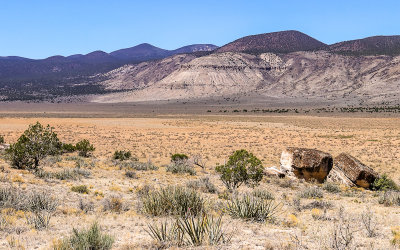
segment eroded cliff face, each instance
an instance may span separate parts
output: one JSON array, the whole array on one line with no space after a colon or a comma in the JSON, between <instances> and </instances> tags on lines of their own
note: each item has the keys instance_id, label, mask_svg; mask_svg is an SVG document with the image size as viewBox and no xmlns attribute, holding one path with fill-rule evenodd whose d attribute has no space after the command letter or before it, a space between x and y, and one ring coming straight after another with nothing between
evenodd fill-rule
<instances>
[{"instance_id":1,"label":"eroded cliff face","mask_svg":"<svg viewBox=\"0 0 400 250\"><path fill-rule=\"evenodd\" d=\"M400 99L400 57L380 56L345 56L323 51L316 52L295 52L287 54L279 54L267 53L256 55L229 52L223 53L217 53L197 58L192 55L178 55L158 61L125 66L107 73L101 76L103 80L100 84L112 89L123 89L131 91L100 96L91 99L97 102L121 102L178 99L198 99L214 97L239 96L252 96L256 95L267 98L283 98L303 100L307 103L308 99L327 102L339 102L343 100L350 100L355 103L372 102L376 103L383 102L393 103Z\"/></svg>"}]
</instances>

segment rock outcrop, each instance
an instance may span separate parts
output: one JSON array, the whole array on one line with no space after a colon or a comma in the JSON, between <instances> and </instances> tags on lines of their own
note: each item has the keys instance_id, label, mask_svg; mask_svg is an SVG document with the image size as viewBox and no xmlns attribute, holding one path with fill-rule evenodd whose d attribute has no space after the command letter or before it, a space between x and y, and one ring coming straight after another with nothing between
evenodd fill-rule
<instances>
[{"instance_id":1,"label":"rock outcrop","mask_svg":"<svg viewBox=\"0 0 400 250\"><path fill-rule=\"evenodd\" d=\"M370 188L375 179L379 177L378 173L377 173L371 168L362 163L354 157L346 153L342 153L336 157L335 156L334 162L334 166L332 176L336 175L342 177L342 179L339 178L338 181L344 184L348 184L348 181L350 181L357 186L365 188Z\"/></svg>"},{"instance_id":2,"label":"rock outcrop","mask_svg":"<svg viewBox=\"0 0 400 250\"><path fill-rule=\"evenodd\" d=\"M297 178L304 179L307 181L311 181L315 180L321 183L325 181L327 177L333 166L333 160L331 155L327 153L318 150L312 149L301 148L293 147L289 147L282 152L280 162L281 166L281 170L289 175L295 175Z\"/></svg>"}]
</instances>

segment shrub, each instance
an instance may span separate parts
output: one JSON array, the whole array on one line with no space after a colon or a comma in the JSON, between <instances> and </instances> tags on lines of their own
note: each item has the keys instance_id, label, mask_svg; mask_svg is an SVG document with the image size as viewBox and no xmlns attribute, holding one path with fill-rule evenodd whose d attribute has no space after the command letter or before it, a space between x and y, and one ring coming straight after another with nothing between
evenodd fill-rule
<instances>
[{"instance_id":1,"label":"shrub","mask_svg":"<svg viewBox=\"0 0 400 250\"><path fill-rule=\"evenodd\" d=\"M0 208L11 208L16 210L20 210L30 212L26 214L27 223L33 225L35 229L41 230L48 227L50 220L54 213L58 204L57 200L50 196L48 192L42 191L38 191L24 192L12 187L7 188L0 188Z\"/></svg>"},{"instance_id":2,"label":"shrub","mask_svg":"<svg viewBox=\"0 0 400 250\"><path fill-rule=\"evenodd\" d=\"M176 219L175 223L163 223L159 226L155 225L148 225L148 230L145 231L158 243L160 249L161 248L177 245L175 246L190 246L213 245L218 245L222 243L228 243L230 239L223 230L222 218L220 217L216 219L213 217L203 213L202 215L196 216L188 216Z\"/></svg>"},{"instance_id":3,"label":"shrub","mask_svg":"<svg viewBox=\"0 0 400 250\"><path fill-rule=\"evenodd\" d=\"M124 203L122 199L116 196L111 196L104 199L103 204L103 210L106 211L110 211L119 213L120 212L124 210L127 210L127 208Z\"/></svg>"},{"instance_id":4,"label":"shrub","mask_svg":"<svg viewBox=\"0 0 400 250\"><path fill-rule=\"evenodd\" d=\"M323 185L323 189L327 191L327 192L334 193L339 193L341 192L341 188L337 185L333 183L329 182L327 182Z\"/></svg>"},{"instance_id":5,"label":"shrub","mask_svg":"<svg viewBox=\"0 0 400 250\"><path fill-rule=\"evenodd\" d=\"M204 177L199 180L190 181L187 183L187 187L194 189L199 190L206 193L216 193L217 191L217 190L213 183L210 182L208 177Z\"/></svg>"},{"instance_id":6,"label":"shrub","mask_svg":"<svg viewBox=\"0 0 400 250\"><path fill-rule=\"evenodd\" d=\"M194 169L193 165L192 165L187 161L178 160L173 162L168 165L166 171L169 172L176 174L176 173L180 174L187 173L191 175L196 175L196 171Z\"/></svg>"},{"instance_id":7,"label":"shrub","mask_svg":"<svg viewBox=\"0 0 400 250\"><path fill-rule=\"evenodd\" d=\"M392 235L393 235L393 239L391 240L391 244L394 246L400 246L400 227L395 227L391 229Z\"/></svg>"},{"instance_id":8,"label":"shrub","mask_svg":"<svg viewBox=\"0 0 400 250\"><path fill-rule=\"evenodd\" d=\"M279 204L275 204L274 200L264 200L253 196L248 194L242 195L244 196L235 197L229 201L228 200L227 210L230 215L235 218L241 218L247 220L253 220L259 222L261 222L272 219L277 212Z\"/></svg>"},{"instance_id":9,"label":"shrub","mask_svg":"<svg viewBox=\"0 0 400 250\"><path fill-rule=\"evenodd\" d=\"M82 169L76 168L72 170L68 169L63 169L62 171L54 172L50 172L40 169L34 172L34 175L39 178L50 179L68 180L69 179L76 179L81 176L85 177L89 177L91 175L90 171Z\"/></svg>"},{"instance_id":10,"label":"shrub","mask_svg":"<svg viewBox=\"0 0 400 250\"><path fill-rule=\"evenodd\" d=\"M243 183L256 185L262 180L263 174L263 167L260 160L250 153L245 150L238 150L231 155L228 162L224 165L217 165L216 172L220 174L220 177L222 181L229 190L233 190L239 187Z\"/></svg>"},{"instance_id":11,"label":"shrub","mask_svg":"<svg viewBox=\"0 0 400 250\"><path fill-rule=\"evenodd\" d=\"M93 145L86 139L79 141L75 146L77 151L79 151L79 156L85 157L89 157L90 156L90 152L93 152L95 149Z\"/></svg>"},{"instance_id":12,"label":"shrub","mask_svg":"<svg viewBox=\"0 0 400 250\"><path fill-rule=\"evenodd\" d=\"M186 161L188 160L188 156L184 154L180 154L179 153L171 155L171 162L182 161Z\"/></svg>"},{"instance_id":13,"label":"shrub","mask_svg":"<svg viewBox=\"0 0 400 250\"><path fill-rule=\"evenodd\" d=\"M315 199L319 198L323 198L323 191L318 187L309 187L300 191L299 196L301 198Z\"/></svg>"},{"instance_id":14,"label":"shrub","mask_svg":"<svg viewBox=\"0 0 400 250\"><path fill-rule=\"evenodd\" d=\"M126 171L125 174L126 177L133 179L137 179L138 178L135 172L133 171Z\"/></svg>"},{"instance_id":15,"label":"shrub","mask_svg":"<svg viewBox=\"0 0 400 250\"><path fill-rule=\"evenodd\" d=\"M400 206L400 192L394 191L386 191L382 193L381 194L378 200L379 204L382 204L386 206L391 206L393 205Z\"/></svg>"},{"instance_id":16,"label":"shrub","mask_svg":"<svg viewBox=\"0 0 400 250\"><path fill-rule=\"evenodd\" d=\"M142 207L143 212L154 216L167 215L176 215L183 216L189 213L195 216L204 210L204 201L199 194L195 191L191 189L187 189L182 187L178 187L168 186L168 187L157 190L150 191L146 194L144 194L140 197L142 202L143 208Z\"/></svg>"},{"instance_id":17,"label":"shrub","mask_svg":"<svg viewBox=\"0 0 400 250\"><path fill-rule=\"evenodd\" d=\"M4 138L1 134L0 136L0 144L4 144L5 142Z\"/></svg>"},{"instance_id":18,"label":"shrub","mask_svg":"<svg viewBox=\"0 0 400 250\"><path fill-rule=\"evenodd\" d=\"M372 189L375 190L379 191L394 190L399 190L399 188L393 180L389 178L386 174L385 174L380 177L376 179L372 185Z\"/></svg>"},{"instance_id":19,"label":"shrub","mask_svg":"<svg viewBox=\"0 0 400 250\"><path fill-rule=\"evenodd\" d=\"M79 186L75 186L71 187L71 191L80 193L87 194L89 193L89 190L87 186L85 185L77 185Z\"/></svg>"},{"instance_id":20,"label":"shrub","mask_svg":"<svg viewBox=\"0 0 400 250\"><path fill-rule=\"evenodd\" d=\"M83 211L84 213L88 213L89 212L94 211L94 203L91 201L87 201L83 199L80 199L79 202L79 209Z\"/></svg>"},{"instance_id":21,"label":"shrub","mask_svg":"<svg viewBox=\"0 0 400 250\"><path fill-rule=\"evenodd\" d=\"M62 240L56 242L53 246L53 250L67 250L80 249L84 250L88 249L99 250L106 250L111 249L114 242L114 237L110 235L102 233L100 228L97 222L94 222L89 229L78 230L74 228L72 235Z\"/></svg>"},{"instance_id":22,"label":"shrub","mask_svg":"<svg viewBox=\"0 0 400 250\"><path fill-rule=\"evenodd\" d=\"M118 150L114 152L114 154L113 159L123 161L128 159L131 158L132 155L130 151L118 151Z\"/></svg>"},{"instance_id":23,"label":"shrub","mask_svg":"<svg viewBox=\"0 0 400 250\"><path fill-rule=\"evenodd\" d=\"M48 155L54 155L59 153L61 148L61 144L58 138L57 139L57 134L53 132L54 128L47 124L47 127L43 127L38 121L35 125L30 125L28 129L22 134L16 143L11 145L6 151L8 157L11 162L11 165L19 169L35 169L39 166L39 161Z\"/></svg>"},{"instance_id":24,"label":"shrub","mask_svg":"<svg viewBox=\"0 0 400 250\"><path fill-rule=\"evenodd\" d=\"M76 149L75 145L66 143L63 143L61 147L62 151L62 152L67 153L75 152L76 150Z\"/></svg>"}]
</instances>

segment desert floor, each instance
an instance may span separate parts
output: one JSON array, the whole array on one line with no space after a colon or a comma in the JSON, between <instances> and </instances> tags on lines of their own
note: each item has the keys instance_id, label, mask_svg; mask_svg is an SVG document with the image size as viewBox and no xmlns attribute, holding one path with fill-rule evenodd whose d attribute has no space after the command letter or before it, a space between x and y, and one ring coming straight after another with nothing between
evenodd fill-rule
<instances>
[{"instance_id":1,"label":"desert floor","mask_svg":"<svg viewBox=\"0 0 400 250\"><path fill-rule=\"evenodd\" d=\"M4 114L0 121L0 132L8 143L13 143L28 126L36 121L53 126L62 142L75 143L82 139L88 139L97 148L92 157L86 160L91 176L72 180L48 180L34 176L30 171L12 169L4 159L0 159L2 186L14 186L24 190L44 190L59 200L59 205L46 230L33 230L16 211L15 220L10 225L24 230L0 230L0 249L7 249L19 245L28 249L50 249L55 240L70 235L72 228L86 227L97 220L104 231L115 236L114 249L148 248L154 243L145 230L149 222L166 220L168 217L151 217L140 212L137 191L146 185L157 187L169 185L186 185L188 181L208 177L221 194L225 189L214 169L217 163L223 164L232 152L239 149L246 149L258 157L265 167L278 166L281 152L287 146L314 148L330 153L335 156L342 152L350 153L380 173L386 173L400 184L400 118L365 118L304 116L206 115L155 115L151 117L109 118L78 118L60 117L46 118L41 116L25 118ZM391 243L393 227L400 226L400 207L379 205L379 194L368 190L342 188L340 193L324 192L324 198L314 199L301 198L300 204L295 204L296 196L312 184L308 183L265 177L258 188L272 193L280 207L275 221L261 223L232 218L227 214L223 215L226 231L232 235L231 242L217 247L229 249L235 248L258 249L330 249L334 229L337 225L339 213L343 211L349 222L353 233L352 247L363 249L396 249ZM125 177L125 170L111 164L111 158L115 150L129 150L142 162L150 161L160 169L147 171L136 171L137 180ZM184 153L190 156L201 155L207 162L205 171L196 166L196 175L166 173L165 165L170 162L170 154ZM74 167L74 153L62 156L56 163L44 160L42 166L49 171ZM226 201L218 194L202 193L213 213L220 213ZM377 235L368 238L360 217L368 211L372 213ZM104 200L117 195L126 208L122 212L104 211ZM86 213L78 208L81 199L94 202L94 211ZM90 188L89 194L79 194L71 191L71 186L86 185ZM316 201L326 201L332 205L322 208L311 204ZM238 192L249 192L250 188L243 185ZM315 216L320 209L325 218Z\"/></svg>"}]
</instances>

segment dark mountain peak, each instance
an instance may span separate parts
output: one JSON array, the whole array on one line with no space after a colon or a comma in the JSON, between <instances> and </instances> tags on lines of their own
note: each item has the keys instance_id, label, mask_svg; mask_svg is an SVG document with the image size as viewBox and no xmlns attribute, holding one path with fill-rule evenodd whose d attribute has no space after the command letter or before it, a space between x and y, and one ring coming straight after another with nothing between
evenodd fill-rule
<instances>
[{"instance_id":1,"label":"dark mountain peak","mask_svg":"<svg viewBox=\"0 0 400 250\"><path fill-rule=\"evenodd\" d=\"M99 50L95 51L89 53L84 56L88 57L108 57L109 55L109 54L103 51Z\"/></svg>"},{"instance_id":2,"label":"dark mountain peak","mask_svg":"<svg viewBox=\"0 0 400 250\"><path fill-rule=\"evenodd\" d=\"M331 51L345 54L356 55L400 55L400 36L376 36L368 37L363 39L359 39L341 42L330 45L329 48Z\"/></svg>"},{"instance_id":3,"label":"dark mountain peak","mask_svg":"<svg viewBox=\"0 0 400 250\"><path fill-rule=\"evenodd\" d=\"M146 60L164 58L162 57L168 56L168 51L154 46L150 44L146 43L142 43L133 47L123 49L111 52L110 55L117 58L125 60L141 61Z\"/></svg>"},{"instance_id":4,"label":"dark mountain peak","mask_svg":"<svg viewBox=\"0 0 400 250\"><path fill-rule=\"evenodd\" d=\"M256 35L247 36L236 40L223 46L216 51L219 52L237 52L260 53L266 52L281 53L287 53L291 52L300 51L314 50L326 47L326 44L323 43L301 32L293 30L287 30L289 31L284 31L260 34Z\"/></svg>"}]
</instances>

